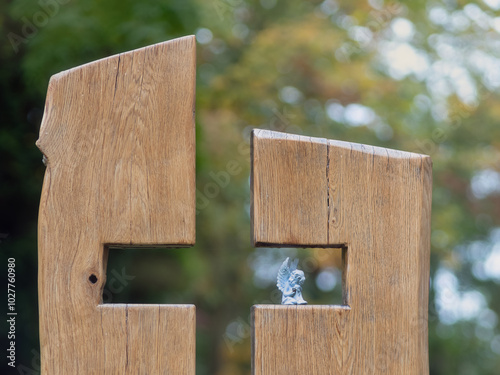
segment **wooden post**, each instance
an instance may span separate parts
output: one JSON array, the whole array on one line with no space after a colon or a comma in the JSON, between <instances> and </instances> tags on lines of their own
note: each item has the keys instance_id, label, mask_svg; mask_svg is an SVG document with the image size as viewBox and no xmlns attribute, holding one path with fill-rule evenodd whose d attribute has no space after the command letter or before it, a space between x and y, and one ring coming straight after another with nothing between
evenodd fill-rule
<instances>
[{"instance_id":1,"label":"wooden post","mask_svg":"<svg viewBox=\"0 0 500 375\"><path fill-rule=\"evenodd\" d=\"M253 307L252 369L256 375L303 374L413 374L418 375L429 374L427 325L432 167L428 156L362 145L255 129L252 136L252 203L253 243L258 246L343 247L346 265L343 271L344 306L306 306L258 305Z\"/></svg>"},{"instance_id":2,"label":"wooden post","mask_svg":"<svg viewBox=\"0 0 500 375\"><path fill-rule=\"evenodd\" d=\"M55 75L50 80L38 146L44 154L47 166L42 193L39 218L39 301L42 374L195 374L195 307L191 305L134 305L102 304L102 293L106 278L106 264L108 249L115 247L192 246L195 241L195 140L194 117L195 81L195 38L191 36L173 40L93 62Z\"/></svg>"}]
</instances>

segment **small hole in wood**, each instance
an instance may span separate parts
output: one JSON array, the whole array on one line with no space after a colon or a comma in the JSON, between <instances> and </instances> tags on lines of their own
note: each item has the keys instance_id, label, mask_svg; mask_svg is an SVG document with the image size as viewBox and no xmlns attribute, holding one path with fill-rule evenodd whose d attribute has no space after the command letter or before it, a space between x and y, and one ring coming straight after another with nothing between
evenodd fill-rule
<instances>
[{"instance_id":1,"label":"small hole in wood","mask_svg":"<svg viewBox=\"0 0 500 375\"><path fill-rule=\"evenodd\" d=\"M97 276L95 274L91 274L89 277L89 281L93 284L95 284L98 280Z\"/></svg>"}]
</instances>

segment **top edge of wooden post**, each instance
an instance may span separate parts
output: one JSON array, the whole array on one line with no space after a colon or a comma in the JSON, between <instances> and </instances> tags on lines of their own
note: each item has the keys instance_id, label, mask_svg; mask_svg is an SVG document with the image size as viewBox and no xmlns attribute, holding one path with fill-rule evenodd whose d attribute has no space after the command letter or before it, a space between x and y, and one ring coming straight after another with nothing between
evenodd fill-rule
<instances>
[{"instance_id":1,"label":"top edge of wooden post","mask_svg":"<svg viewBox=\"0 0 500 375\"><path fill-rule=\"evenodd\" d=\"M350 150L372 155L375 155L394 158L401 158L405 159L412 158L422 158L431 159L429 155L380 147L376 146L372 146L351 142L315 137L293 134L263 129L256 129L251 132L254 138L259 140L263 140L267 139L272 140L306 142L329 145L337 148Z\"/></svg>"},{"instance_id":2,"label":"top edge of wooden post","mask_svg":"<svg viewBox=\"0 0 500 375\"><path fill-rule=\"evenodd\" d=\"M56 80L65 76L69 74L76 73L78 70L90 67L93 65L97 65L116 58L121 57L132 54L138 52L149 50L168 45L180 45L184 44L187 47L194 47L196 43L196 39L195 35L189 35L174 39L165 41L134 49L119 53L89 62L57 73L51 76L50 80Z\"/></svg>"}]
</instances>

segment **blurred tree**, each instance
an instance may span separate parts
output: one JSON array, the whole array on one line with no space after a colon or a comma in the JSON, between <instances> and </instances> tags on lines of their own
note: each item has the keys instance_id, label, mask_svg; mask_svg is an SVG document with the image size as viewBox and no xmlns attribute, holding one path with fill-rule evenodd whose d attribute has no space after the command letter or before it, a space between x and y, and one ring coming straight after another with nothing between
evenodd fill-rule
<instances>
[{"instance_id":1,"label":"blurred tree","mask_svg":"<svg viewBox=\"0 0 500 375\"><path fill-rule=\"evenodd\" d=\"M500 332L498 327L500 268L500 161L499 93L500 81L500 0L486 0L473 2L440 0L403 2L312 0L179 0L164 2L46 0L38 3L27 0L13 0L1 5L0 23L6 42L2 45L0 79L2 98L0 140L0 196L1 202L0 233L8 234L1 244L5 257L15 256L18 261L19 308L21 312L19 363L33 369L31 351L37 347L36 272L36 211L43 172L40 153L34 147L49 75L101 57L195 32L198 42L197 133L197 244L193 249L112 253L108 269L126 267L128 273L136 277L122 295L111 297L136 302L196 302L198 319L197 370L199 374L248 374L250 357L249 312L253 302L277 302L273 277L283 257L296 254L310 268L307 273L311 303L330 303L339 293L338 253L313 251L252 249L249 240L249 130L254 126L431 154L434 164L431 294L429 321L431 374L497 374L500 367Z\"/></svg>"}]
</instances>

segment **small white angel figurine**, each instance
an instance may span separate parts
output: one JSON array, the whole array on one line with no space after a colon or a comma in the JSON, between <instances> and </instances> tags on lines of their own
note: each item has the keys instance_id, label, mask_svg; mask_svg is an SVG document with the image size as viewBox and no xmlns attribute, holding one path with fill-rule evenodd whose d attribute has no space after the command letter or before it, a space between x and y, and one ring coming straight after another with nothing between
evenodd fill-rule
<instances>
[{"instance_id":1,"label":"small white angel figurine","mask_svg":"<svg viewBox=\"0 0 500 375\"><path fill-rule=\"evenodd\" d=\"M288 256L279 269L277 280L277 287L282 293L282 300L281 304L288 305L302 305L307 303L302 296L302 285L305 280L304 272L296 269L298 262L296 258L289 267L289 260Z\"/></svg>"}]
</instances>

